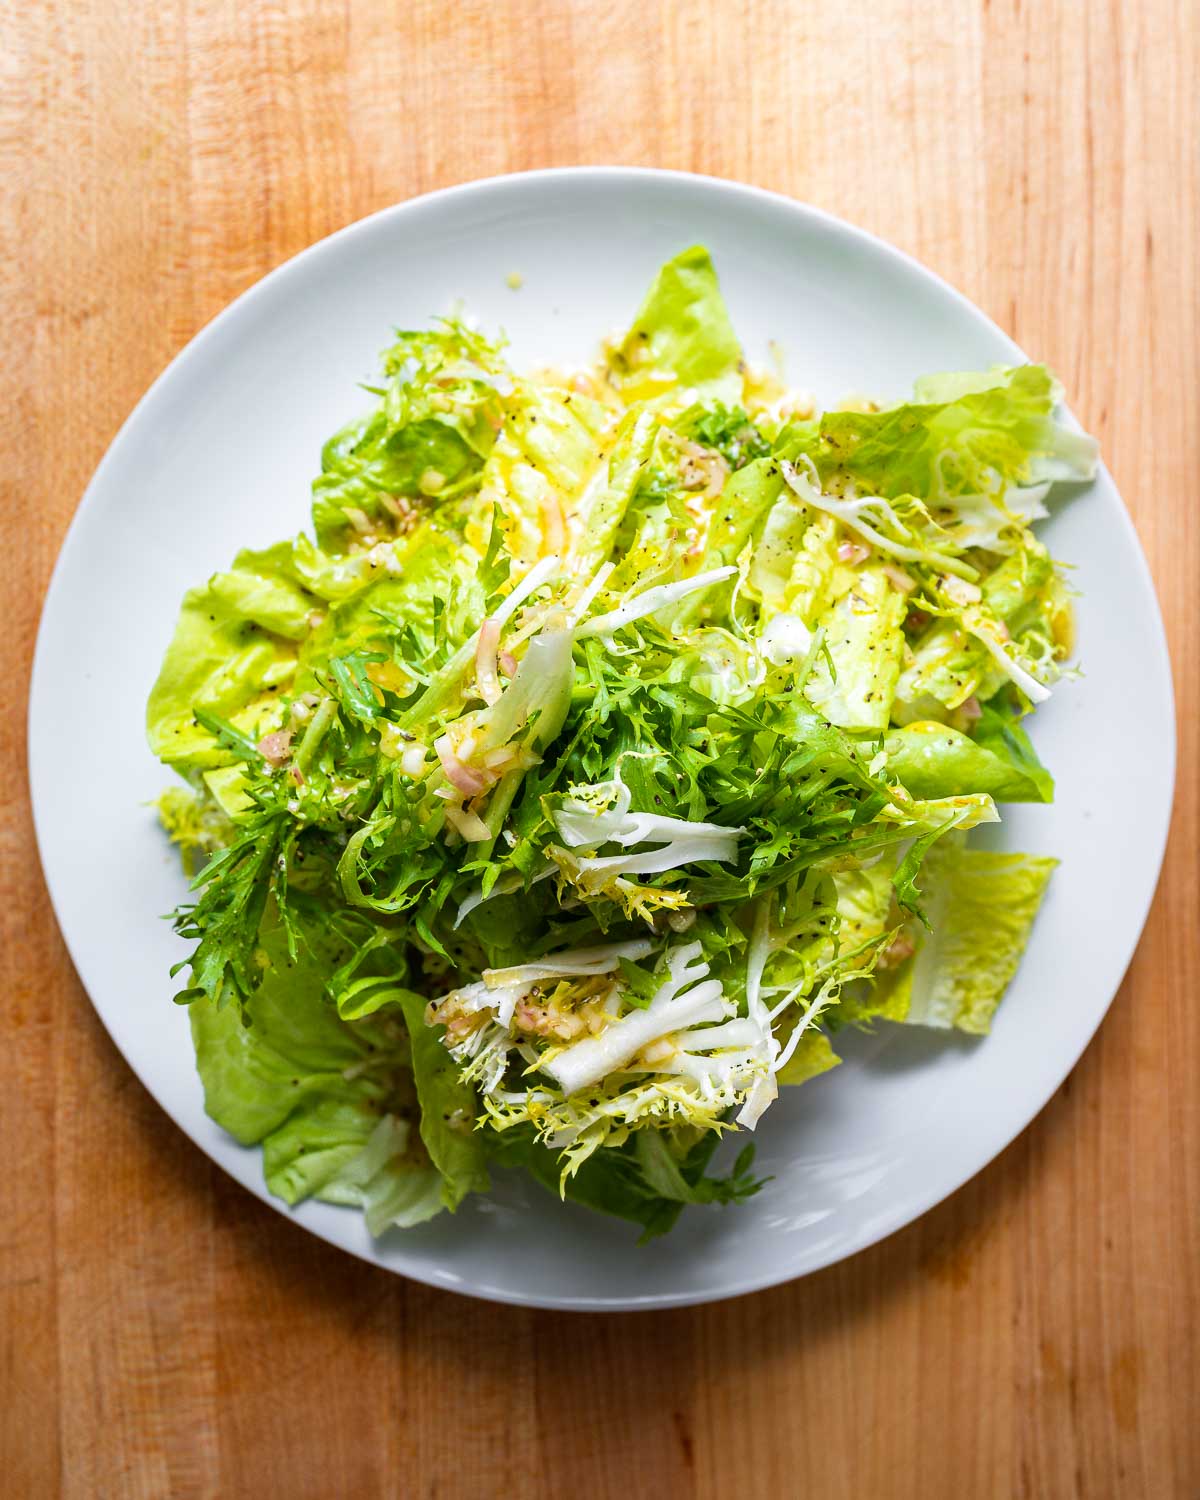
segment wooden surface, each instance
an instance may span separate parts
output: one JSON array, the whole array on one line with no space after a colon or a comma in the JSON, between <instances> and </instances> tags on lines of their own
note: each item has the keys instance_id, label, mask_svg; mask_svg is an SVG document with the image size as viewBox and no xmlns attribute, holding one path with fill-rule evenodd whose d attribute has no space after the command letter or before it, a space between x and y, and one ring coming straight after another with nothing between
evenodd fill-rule
<instances>
[{"instance_id":1,"label":"wooden surface","mask_svg":"<svg viewBox=\"0 0 1200 1500\"><path fill-rule=\"evenodd\" d=\"M3 806L0 925L0 1493L15 1497L666 1497L1162 1497L1200 1496L1200 1005L1197 754L1200 434L1197 307L1198 27L1194 0L870 0L860 4L509 0L4 0L0 5L0 354ZM1100 1036L1037 1123L970 1186L892 1240L802 1283L704 1310L609 1318L547 1315L475 1304L367 1268L288 1225L225 1178L156 1110L101 1029L64 953L35 861L24 779L24 700L39 605L64 530L91 471L146 384L229 299L309 242L376 208L441 185L513 169L580 162L648 163L737 177L809 200L883 234L945 275L1062 375L1078 414L1099 437L1148 550L1171 637L1181 722L1180 795L1164 879L1139 953Z\"/></svg>"}]
</instances>

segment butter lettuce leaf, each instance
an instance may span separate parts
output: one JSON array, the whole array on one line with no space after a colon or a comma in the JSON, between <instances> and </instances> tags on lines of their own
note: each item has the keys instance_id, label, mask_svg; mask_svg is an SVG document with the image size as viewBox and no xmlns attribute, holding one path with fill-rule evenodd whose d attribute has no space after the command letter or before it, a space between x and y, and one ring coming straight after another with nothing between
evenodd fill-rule
<instances>
[{"instance_id":1,"label":"butter lettuce leaf","mask_svg":"<svg viewBox=\"0 0 1200 1500\"><path fill-rule=\"evenodd\" d=\"M344 552L356 537L387 534L399 513L424 510L476 485L499 425L501 393L511 388L511 380L497 346L458 320L446 319L427 330L398 333L396 342L384 357L385 385L376 389L377 403L371 411L343 427L322 449L321 472L313 484L312 519L319 545L327 551Z\"/></svg>"},{"instance_id":2,"label":"butter lettuce leaf","mask_svg":"<svg viewBox=\"0 0 1200 1500\"><path fill-rule=\"evenodd\" d=\"M396 992L410 1036L413 1071L420 1111L420 1134L425 1146L442 1179L442 1196L445 1206L453 1210L467 1193L488 1191L489 1183L483 1138L474 1128L477 1102L473 1088L460 1080L458 1067L443 1045L438 1029L425 1024L426 998L407 990Z\"/></svg>"},{"instance_id":3,"label":"butter lettuce leaf","mask_svg":"<svg viewBox=\"0 0 1200 1500\"><path fill-rule=\"evenodd\" d=\"M836 411L824 413L805 449L816 465L824 487L837 491L850 482L858 492L896 499L905 496L950 504L957 495L993 494L1009 485L1028 486L1043 480L1092 478L1098 461L1095 441L1057 421L1053 414L1061 393L1056 381L1044 366L1026 365L979 374L940 376L917 384L914 401L871 412Z\"/></svg>"},{"instance_id":4,"label":"butter lettuce leaf","mask_svg":"<svg viewBox=\"0 0 1200 1500\"><path fill-rule=\"evenodd\" d=\"M621 376L626 397L652 395L676 385L692 388L720 385L725 399L740 400L741 382L737 372L742 352L720 291L716 272L707 250L695 245L662 265L630 329L612 354L614 367Z\"/></svg>"},{"instance_id":5,"label":"butter lettuce leaf","mask_svg":"<svg viewBox=\"0 0 1200 1500\"><path fill-rule=\"evenodd\" d=\"M954 797L974 791L987 793L997 802L1052 802L1055 783L1049 772L1042 766L1018 720L986 705L973 736L937 721L918 721L890 732L885 742L889 769L914 796L924 799Z\"/></svg>"},{"instance_id":6,"label":"butter lettuce leaf","mask_svg":"<svg viewBox=\"0 0 1200 1500\"><path fill-rule=\"evenodd\" d=\"M300 643L310 631L309 616L322 602L291 579L290 542L262 551L242 551L230 569L185 594L175 631L147 703L146 726L150 747L165 763L185 772L232 764L236 757L194 717L197 706L213 712L253 739L276 725L278 696L290 687L296 671Z\"/></svg>"},{"instance_id":7,"label":"butter lettuce leaf","mask_svg":"<svg viewBox=\"0 0 1200 1500\"><path fill-rule=\"evenodd\" d=\"M353 1023L341 1020L326 993L328 980L347 952L318 927L307 927L295 957L290 956L284 927L268 918L260 934L261 981L242 1008L197 998L188 1011L208 1115L244 1145L262 1144L267 1187L290 1205L311 1196L364 1208L373 1234L392 1224L409 1225L455 1205L482 1181L476 1173L445 1175L432 1160L416 1128L419 1095L413 1079L413 1054L401 1008Z\"/></svg>"}]
</instances>

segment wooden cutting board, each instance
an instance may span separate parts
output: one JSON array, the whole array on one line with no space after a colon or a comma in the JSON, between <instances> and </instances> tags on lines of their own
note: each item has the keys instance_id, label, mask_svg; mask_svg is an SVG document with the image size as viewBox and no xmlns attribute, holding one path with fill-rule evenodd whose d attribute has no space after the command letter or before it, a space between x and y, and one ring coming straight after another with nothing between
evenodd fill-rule
<instances>
[{"instance_id":1,"label":"wooden cutting board","mask_svg":"<svg viewBox=\"0 0 1200 1500\"><path fill-rule=\"evenodd\" d=\"M1197 271L1198 12L1190 0L866 0L862 3L688 3L684 0L335 0L15 0L0 11L0 256L3 580L0 1076L0 1489L8 1497L639 1497L809 1496L829 1500L1200 1495L1200 1212L1197 587L1200 581ZM143 389L199 327L272 266L355 217L425 190L493 172L577 162L649 163L731 176L799 196L880 233L936 268L1061 374L1079 416L1097 434L1135 518L1161 593L1180 692L1182 764L1174 839L1144 942L1100 1036L1037 1123L969 1187L889 1242L798 1284L709 1309L606 1319L492 1308L401 1282L308 1238L224 1178L153 1106L97 1023L66 957L38 873L23 779L23 704L40 600L66 525L93 468ZM62 730L88 745L64 702Z\"/></svg>"}]
</instances>

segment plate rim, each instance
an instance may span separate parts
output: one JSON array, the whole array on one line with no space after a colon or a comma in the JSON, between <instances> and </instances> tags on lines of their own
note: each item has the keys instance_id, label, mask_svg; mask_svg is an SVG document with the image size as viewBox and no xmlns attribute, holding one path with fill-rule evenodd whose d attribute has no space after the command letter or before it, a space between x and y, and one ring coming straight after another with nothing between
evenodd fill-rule
<instances>
[{"instance_id":1,"label":"plate rim","mask_svg":"<svg viewBox=\"0 0 1200 1500\"><path fill-rule=\"evenodd\" d=\"M1140 944L1159 888L1173 816L1177 781L1177 717L1170 649L1154 579L1127 504L1104 463L1098 467L1118 499L1124 544L1151 600L1152 650L1165 687L1163 706L1170 731L1164 751L1169 780L1160 820L1149 841L1155 878L1148 883L1119 973L1094 1021L1081 1027L1069 1059L1053 1087L1032 1108L1020 1110L1021 1123L954 1182L911 1193L846 1246L819 1252L800 1270L787 1267L741 1278L726 1287L638 1297L543 1296L445 1281L424 1266L402 1268L371 1255L367 1250L332 1240L256 1182L244 1183L231 1166L213 1156L142 1069L126 1055L84 976L77 943L65 928L47 856L49 846L37 750L46 692L47 619L62 590L66 569L79 543L82 517L94 506L106 471L116 464L141 413L180 363L205 346L247 303L294 276L307 260L325 255L337 243L368 233L381 221L400 218L414 208L503 187L565 179L615 182L636 179L697 186L749 202L766 202L897 261L990 330L1022 362L1029 357L993 319L956 286L907 251L832 212L783 193L730 178L656 167L603 164L540 168L471 179L402 199L346 224L278 263L224 306L173 354L131 409L106 448L71 515L41 603L29 678L26 743L28 791L39 863L58 929L85 994L114 1046L155 1103L212 1164L290 1222L329 1245L377 1268L444 1291L497 1304L582 1312L666 1310L732 1299L798 1280L865 1251L918 1220L979 1175L1029 1128L1073 1071L1112 1007Z\"/></svg>"}]
</instances>

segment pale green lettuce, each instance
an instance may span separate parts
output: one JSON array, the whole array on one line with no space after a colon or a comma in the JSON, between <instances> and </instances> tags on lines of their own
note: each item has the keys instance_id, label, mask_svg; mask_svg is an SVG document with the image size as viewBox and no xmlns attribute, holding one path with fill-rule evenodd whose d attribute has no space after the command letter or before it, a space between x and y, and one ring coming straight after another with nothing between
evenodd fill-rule
<instances>
[{"instance_id":1,"label":"pale green lettuce","mask_svg":"<svg viewBox=\"0 0 1200 1500\"><path fill-rule=\"evenodd\" d=\"M971 736L938 721L918 721L893 730L885 741L889 770L918 798L945 798L981 790L1001 802L1047 802L1053 799L1053 780L1049 773L1042 767L1018 721L997 708L985 704Z\"/></svg>"},{"instance_id":2,"label":"pale green lettuce","mask_svg":"<svg viewBox=\"0 0 1200 1500\"><path fill-rule=\"evenodd\" d=\"M292 581L288 564L289 542L260 552L243 551L231 569L185 595L173 637L147 704L146 726L151 749L166 763L184 772L228 765L233 758L210 731L196 721L193 709L198 705L217 714L251 737L275 725L277 696L291 685L296 669L300 643L310 631L309 615L322 602Z\"/></svg>"},{"instance_id":3,"label":"pale green lettuce","mask_svg":"<svg viewBox=\"0 0 1200 1500\"><path fill-rule=\"evenodd\" d=\"M882 568L865 566L856 572L852 586L827 615L819 617L817 622L823 629L827 653L818 660L805 688L806 697L836 726L857 730L884 730L888 725L904 652L903 622L906 610L906 597L896 590Z\"/></svg>"},{"instance_id":4,"label":"pale green lettuce","mask_svg":"<svg viewBox=\"0 0 1200 1500\"><path fill-rule=\"evenodd\" d=\"M741 383L737 373L742 351L719 289L715 270L707 250L696 245L662 265L631 327L613 353L614 364L631 389L650 394L676 384L689 388L706 388L712 395L735 400L740 399Z\"/></svg>"},{"instance_id":5,"label":"pale green lettuce","mask_svg":"<svg viewBox=\"0 0 1200 1500\"><path fill-rule=\"evenodd\" d=\"M1027 365L982 374L942 376L918 383L914 400L875 412L832 411L821 416L815 436L804 446L816 464L823 486L836 489L852 482L858 492L892 500L913 495L931 505L951 505L956 495L995 494L1007 485L1026 486L1047 479L1088 479L1094 475L1098 456L1095 441L1065 426L1053 416L1061 391L1043 366Z\"/></svg>"},{"instance_id":6,"label":"pale green lettuce","mask_svg":"<svg viewBox=\"0 0 1200 1500\"><path fill-rule=\"evenodd\" d=\"M410 1037L412 1065L420 1110L420 1130L423 1143L442 1178L442 1197L446 1207L453 1209L469 1192L487 1192L489 1185L483 1139L474 1129L476 1101L473 1089L459 1078L459 1069L444 1046L437 1030L425 1023L426 999L405 989L398 996Z\"/></svg>"},{"instance_id":7,"label":"pale green lettuce","mask_svg":"<svg viewBox=\"0 0 1200 1500\"><path fill-rule=\"evenodd\" d=\"M910 933L916 952L891 981L900 993L892 1002L898 1006L908 1000L905 1018L910 1023L983 1034L990 1029L992 1017L1019 964L1051 874L1059 862L1053 858L966 848L948 839L934 846L927 857L922 875L929 928Z\"/></svg>"},{"instance_id":8,"label":"pale green lettuce","mask_svg":"<svg viewBox=\"0 0 1200 1500\"><path fill-rule=\"evenodd\" d=\"M475 486L494 440L502 394L511 386L497 347L459 321L445 320L430 330L401 333L385 358L386 384L375 392L380 399L371 413L348 424L324 445L320 474L314 482L312 514L318 542L326 551L344 551L355 536L372 531L388 533L397 500L418 505L426 498L445 498Z\"/></svg>"},{"instance_id":9,"label":"pale green lettuce","mask_svg":"<svg viewBox=\"0 0 1200 1500\"><path fill-rule=\"evenodd\" d=\"M402 1006L356 1023L343 1022L326 994L329 976L344 955L337 944L313 927L294 958L289 955L285 931L275 924L260 931L262 981L245 1008L196 998L188 1012L209 1115L244 1145L262 1143L268 1188L291 1205L309 1196L364 1207L373 1234L390 1224L410 1225L457 1204L465 1193L486 1184L486 1172L468 1160L471 1147L443 1151L444 1115L461 1106L461 1086L450 1085L430 1061L425 1033L421 1035L421 1076L414 1087L414 1056ZM432 1109L417 1135L418 1102L423 1087ZM439 1162L423 1143L425 1129L438 1143Z\"/></svg>"}]
</instances>

